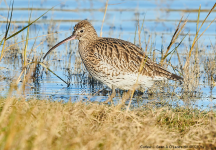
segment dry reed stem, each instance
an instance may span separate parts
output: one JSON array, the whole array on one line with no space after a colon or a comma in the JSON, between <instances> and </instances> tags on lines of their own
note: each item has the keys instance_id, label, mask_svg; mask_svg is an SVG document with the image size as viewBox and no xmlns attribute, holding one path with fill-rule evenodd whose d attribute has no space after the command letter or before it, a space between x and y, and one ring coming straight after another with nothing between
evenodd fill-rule
<instances>
[{"instance_id":1,"label":"dry reed stem","mask_svg":"<svg viewBox=\"0 0 216 150\"><path fill-rule=\"evenodd\" d=\"M168 46L166 51L160 62L161 65L163 65L163 63L168 54L169 51L172 46L175 42L182 30L186 24L188 20L187 18L181 26L180 25L181 21L182 23L183 16L180 20L178 25L173 35L169 45Z\"/></svg>"},{"instance_id":2,"label":"dry reed stem","mask_svg":"<svg viewBox=\"0 0 216 150\"><path fill-rule=\"evenodd\" d=\"M140 28L139 19L138 20L138 31L139 43L139 44L140 49L142 47L141 40L141 32Z\"/></svg>"},{"instance_id":3,"label":"dry reed stem","mask_svg":"<svg viewBox=\"0 0 216 150\"><path fill-rule=\"evenodd\" d=\"M1 61L4 56L5 49L4 49L6 42L5 40L4 40L2 49L0 59L0 63Z\"/></svg>"},{"instance_id":4,"label":"dry reed stem","mask_svg":"<svg viewBox=\"0 0 216 150\"><path fill-rule=\"evenodd\" d=\"M193 47L194 49L195 44L197 41L203 34L208 28L216 18L212 21L211 22L208 27L204 30L200 36L198 37L199 32L201 29L201 28L205 22L208 17L216 6L216 2L213 7L211 9L206 17L202 23L198 31L197 31L195 36L191 47L189 53L188 57L184 66L184 70L186 70L187 67L188 69L190 58L192 53Z\"/></svg>"},{"instance_id":5,"label":"dry reed stem","mask_svg":"<svg viewBox=\"0 0 216 150\"><path fill-rule=\"evenodd\" d=\"M34 67L30 67L30 70L25 74L24 75L22 85L18 91L17 89L17 95L21 95L22 92L24 95L25 91L25 87L28 82L29 84L29 80L31 79L33 72L35 69L38 63L37 59L35 59L35 60L32 64L34 65L30 65ZM26 71L26 68L23 70Z\"/></svg>"},{"instance_id":6,"label":"dry reed stem","mask_svg":"<svg viewBox=\"0 0 216 150\"><path fill-rule=\"evenodd\" d=\"M151 36L151 34L148 39L148 41L145 48L145 54L147 54L148 46L150 42Z\"/></svg>"},{"instance_id":7,"label":"dry reed stem","mask_svg":"<svg viewBox=\"0 0 216 150\"><path fill-rule=\"evenodd\" d=\"M101 27L100 36L101 38L102 36L102 34L103 24L105 20L106 12L107 12L108 4L109 0L107 0L106 3L105 8L104 15Z\"/></svg>"},{"instance_id":8,"label":"dry reed stem","mask_svg":"<svg viewBox=\"0 0 216 150\"><path fill-rule=\"evenodd\" d=\"M131 93L131 95L130 100L128 106L126 110L126 112L128 112L131 104L134 93L137 88L138 84L138 80L141 73L143 69L144 65L145 65L148 58L149 57L145 56L145 54L144 54L141 64L139 68L138 74L136 82L133 87L131 91L129 90L127 94L129 94L130 91ZM123 101L123 98L122 99Z\"/></svg>"}]
</instances>

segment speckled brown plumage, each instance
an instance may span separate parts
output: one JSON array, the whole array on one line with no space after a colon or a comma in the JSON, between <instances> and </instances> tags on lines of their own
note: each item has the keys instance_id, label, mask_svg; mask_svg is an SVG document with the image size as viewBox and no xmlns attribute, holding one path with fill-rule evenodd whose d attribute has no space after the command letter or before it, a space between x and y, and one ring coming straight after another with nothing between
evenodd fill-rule
<instances>
[{"instance_id":1,"label":"speckled brown plumage","mask_svg":"<svg viewBox=\"0 0 216 150\"><path fill-rule=\"evenodd\" d=\"M183 78L177 75L171 73L158 64L154 63L151 59L147 57L141 49L135 45L129 42L120 39L108 38L104 38L98 37L96 32L93 26L87 20L83 20L75 25L74 30L72 35L58 44L51 48L44 57L45 58L48 53L55 48L66 41L75 39L79 40L79 52L82 60L85 66L88 71L93 77L109 86L111 88L115 87L116 88L124 89L128 90L132 89L133 85L138 81L138 87L144 88L152 86L155 80L164 80L168 79L177 80L182 80ZM140 73L139 79L137 80L140 65L143 65L142 71Z\"/></svg>"}]
</instances>

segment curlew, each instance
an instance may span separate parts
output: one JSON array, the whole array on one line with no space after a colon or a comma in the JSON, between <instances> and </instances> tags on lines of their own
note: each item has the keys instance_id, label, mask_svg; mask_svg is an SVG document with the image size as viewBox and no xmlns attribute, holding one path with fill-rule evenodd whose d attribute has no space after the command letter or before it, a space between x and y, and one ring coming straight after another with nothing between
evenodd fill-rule
<instances>
[{"instance_id":1,"label":"curlew","mask_svg":"<svg viewBox=\"0 0 216 150\"><path fill-rule=\"evenodd\" d=\"M108 102L116 95L115 90L117 88L125 90L131 90L134 88L138 89L141 88L143 89L151 87L153 85L154 81L171 79L172 80L183 80L183 78L166 70L160 65L154 62L143 52L141 48L129 42L119 39L114 38L98 37L97 32L89 21L83 20L76 24L73 31L72 35L57 44L48 51L43 58L43 59L54 49L60 45L68 41L76 39L79 40L78 49L79 53L84 64L86 68L92 77L105 84L112 89L112 93L110 97L105 101ZM135 87L135 83L137 86Z\"/></svg>"}]
</instances>

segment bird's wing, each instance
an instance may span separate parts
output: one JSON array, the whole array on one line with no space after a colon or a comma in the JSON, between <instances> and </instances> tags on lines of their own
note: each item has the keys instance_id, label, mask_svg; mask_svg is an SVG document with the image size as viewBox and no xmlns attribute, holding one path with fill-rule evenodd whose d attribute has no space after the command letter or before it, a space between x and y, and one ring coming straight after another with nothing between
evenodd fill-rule
<instances>
[{"instance_id":1,"label":"bird's wing","mask_svg":"<svg viewBox=\"0 0 216 150\"><path fill-rule=\"evenodd\" d=\"M129 42L123 40L110 38L101 38L96 41L90 49L91 51L89 54L91 55L94 62L98 64L101 64L97 62L102 62L119 70L122 72L133 73L138 73L141 65L143 66L140 73L143 75L148 76L154 78L155 76L169 78L167 79L177 80L182 79L182 78L174 74L173 74L166 70L160 65L155 63L148 57L145 54L140 48L133 44Z\"/></svg>"}]
</instances>

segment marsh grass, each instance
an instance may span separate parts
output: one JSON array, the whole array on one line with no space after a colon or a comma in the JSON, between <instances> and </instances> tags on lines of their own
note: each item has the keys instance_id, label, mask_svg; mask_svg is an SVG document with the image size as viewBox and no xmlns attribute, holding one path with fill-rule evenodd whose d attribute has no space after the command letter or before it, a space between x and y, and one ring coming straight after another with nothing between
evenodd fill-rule
<instances>
[{"instance_id":1,"label":"marsh grass","mask_svg":"<svg viewBox=\"0 0 216 150\"><path fill-rule=\"evenodd\" d=\"M189 94L188 96L188 93L193 93L193 91L197 91L196 90L199 85L200 71L197 66L198 66L199 62L198 61L198 43L195 53L195 57L194 55L193 60L191 58L192 52L195 47L194 47L199 38L201 37L208 28L215 20L216 18L214 18L206 29L199 36L199 33L203 25L208 17L212 12L216 6L216 3L215 3L200 26L201 27L197 27L199 26L200 13L201 9L201 5L200 5L198 13L196 29L196 34L194 38L193 42L187 55L189 55L188 56L184 65L184 68L181 63L180 65L181 71L177 71L183 76L185 82L187 82L184 86L182 94L184 96L182 96L185 102L187 101L188 103L190 97L194 94ZM181 24L183 17L180 20L178 25L166 50L165 54L164 55L162 50L161 55L160 65L163 65L165 59L169 56L170 56L168 63L169 62L170 63L172 57L174 52L176 51L177 55L178 55L177 49L183 41L188 34L189 33L185 34L185 35L179 43L174 49L170 51L170 50L172 46L176 41L180 34L182 34L185 26L188 21L186 18L185 22L184 20L182 26ZM128 112L131 104L134 93L137 88L138 84L138 79L143 68L146 64L147 56L144 56L147 54L144 54L139 70L139 71L136 82L132 90L129 90L122 98L122 103L124 103L130 97L129 104L127 107L127 111L125 112ZM138 20L138 24L136 28L135 33L134 44L135 42L137 30L138 28L138 33L139 45L141 48L141 32L143 28L144 20L145 20L144 18L141 26L140 28L139 22L139 18ZM192 66L190 63L190 70L189 67L189 62L194 61L195 62ZM146 50L147 48L149 43L149 39L147 44L146 42ZM179 56L178 57L178 61L181 62L181 60ZM171 67L173 67L172 64Z\"/></svg>"},{"instance_id":2,"label":"marsh grass","mask_svg":"<svg viewBox=\"0 0 216 150\"><path fill-rule=\"evenodd\" d=\"M17 84L21 81L21 77L23 76L23 80L24 84L22 85L25 85L27 70L27 69L29 70L30 65L37 63L39 63L35 65L37 66L39 64L43 66L45 68L50 72L52 73L58 78L68 85L69 84L56 74L43 63L38 61L37 59L34 59L35 60L29 63L27 61L27 53L29 37L29 27L38 20L42 17L48 12L54 8L55 6L49 9L44 13L36 19L33 21L31 21L31 15L32 11L30 14L28 22L28 25L19 30L8 37L8 33L10 32L10 27L12 19L13 11L13 2L12 4L12 8L8 13L8 16L7 21L5 35L1 41L0 44L0 46L3 41L3 44L0 59L0 63L5 53L5 47L6 41L7 41L12 38L13 38L17 35L22 33L26 28L27 30L27 32L25 40L21 41L22 42L20 43L25 42L25 46L24 46L22 55L23 59L22 64L22 70L18 78L17 77L17 81L12 83L13 84ZM38 45L38 46L43 43L43 41ZM35 41L37 38L39 37L35 37ZM19 43L15 43L16 46ZM9 16L9 12L10 12L10 19ZM8 48L12 46L8 46L7 50ZM33 52L31 51L29 55ZM35 50L37 48L36 46ZM39 58L38 59L42 59L40 58ZM9 19L8 21L8 17Z\"/></svg>"}]
</instances>

